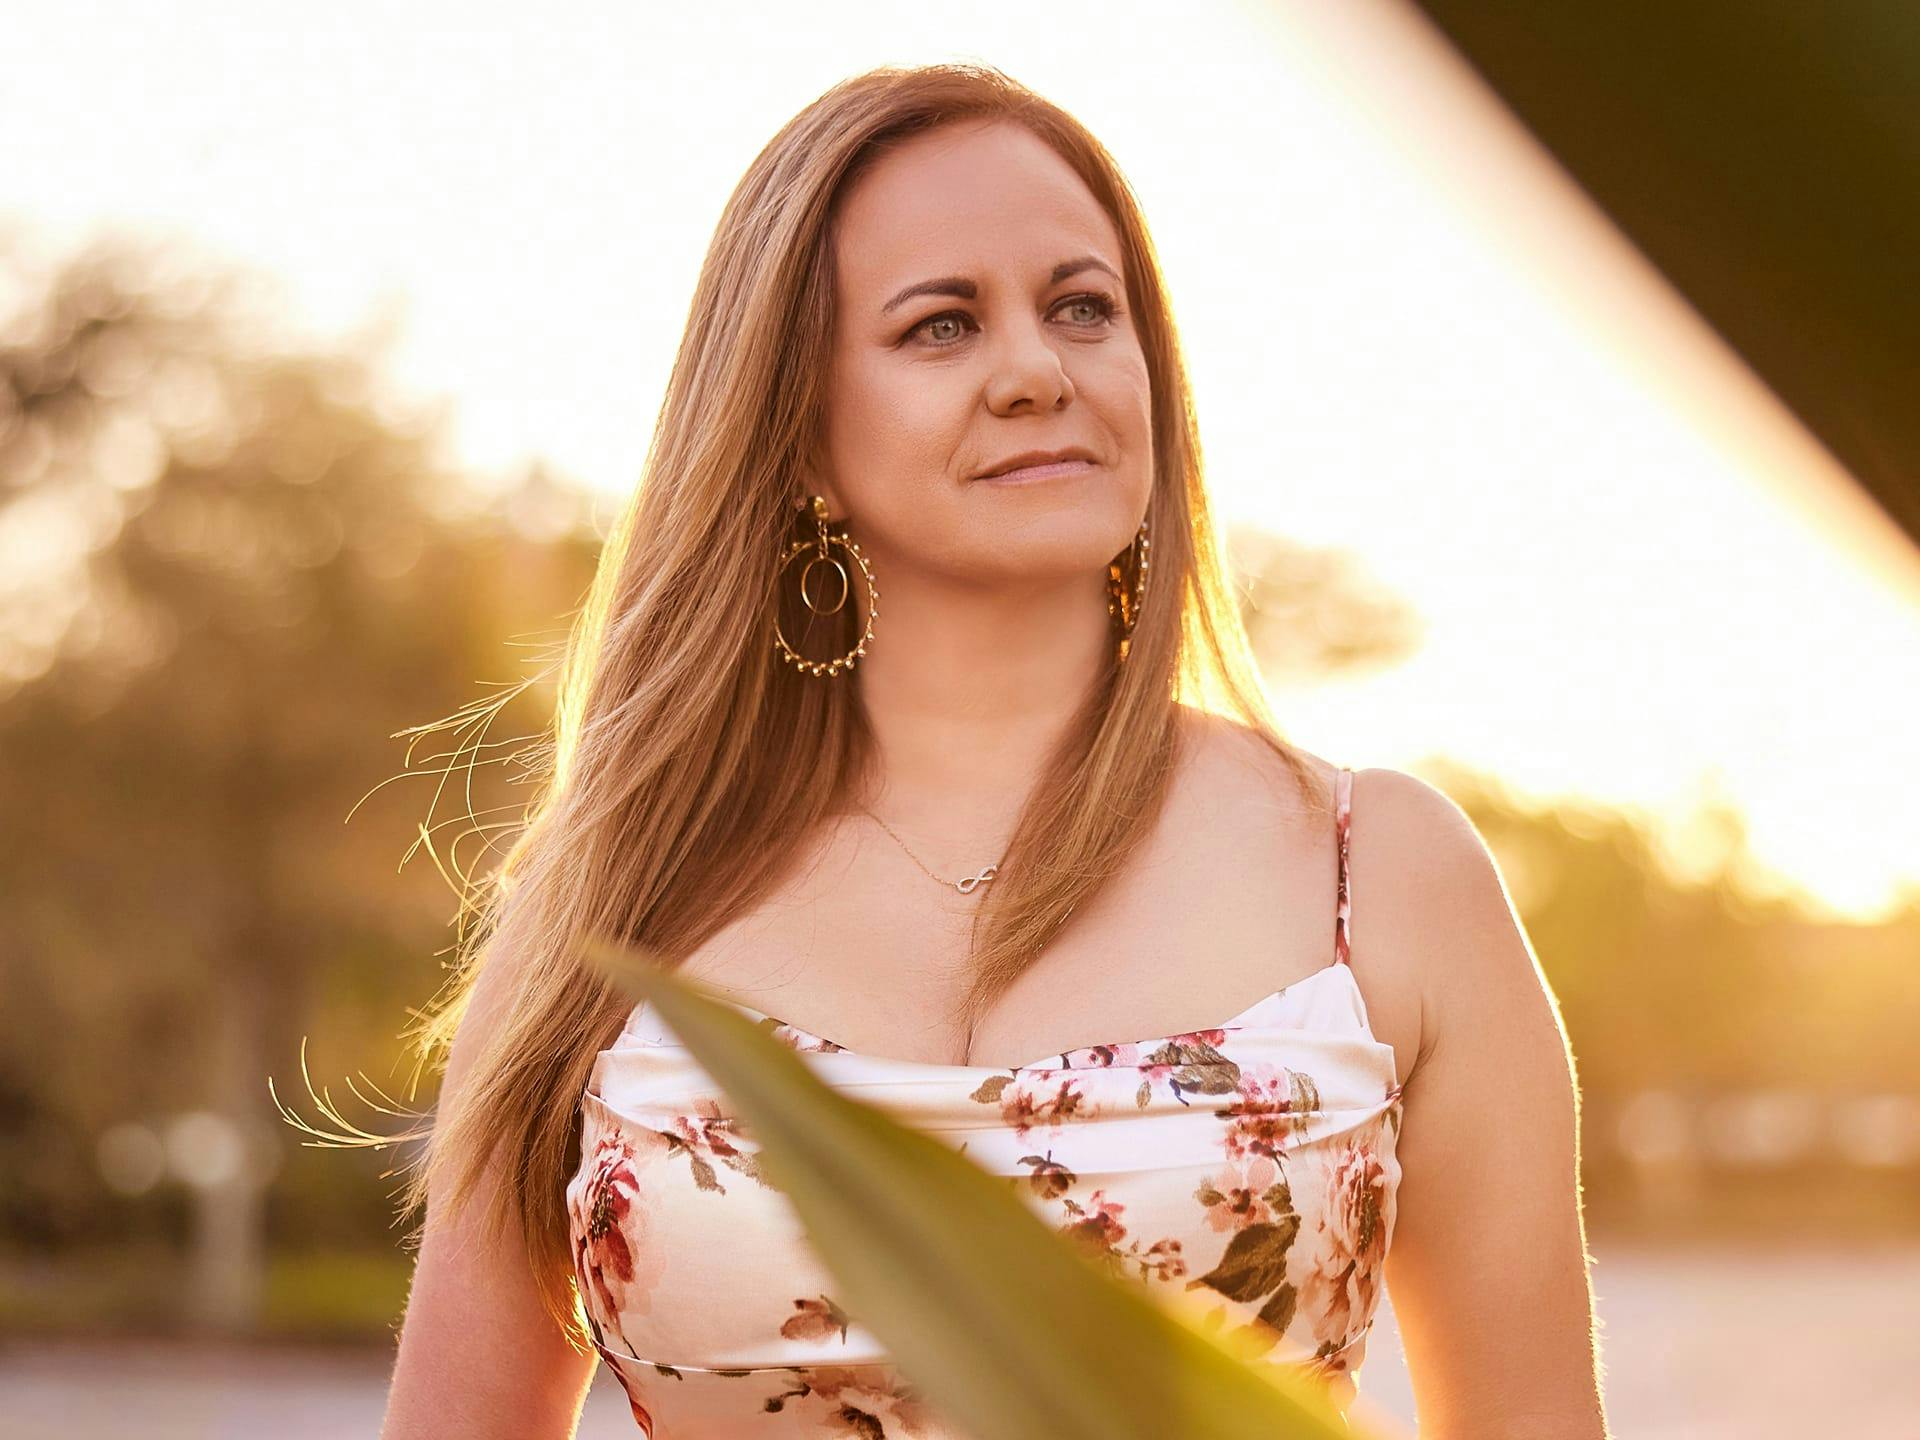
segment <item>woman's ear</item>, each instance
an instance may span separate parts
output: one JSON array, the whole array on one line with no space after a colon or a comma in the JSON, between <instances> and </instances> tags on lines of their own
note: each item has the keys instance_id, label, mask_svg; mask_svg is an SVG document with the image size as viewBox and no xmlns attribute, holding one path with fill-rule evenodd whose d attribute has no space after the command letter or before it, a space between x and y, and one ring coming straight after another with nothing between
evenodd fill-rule
<instances>
[{"instance_id":1,"label":"woman's ear","mask_svg":"<svg viewBox=\"0 0 1920 1440\"><path fill-rule=\"evenodd\" d=\"M810 442L804 442L798 447L799 453L789 497L796 507L808 506L811 496L818 494L826 498L830 520L837 522L847 517L847 510L831 477L825 436L823 431Z\"/></svg>"},{"instance_id":2,"label":"woman's ear","mask_svg":"<svg viewBox=\"0 0 1920 1440\"><path fill-rule=\"evenodd\" d=\"M797 483L798 488L789 491L788 500L797 510L804 510L811 502L811 497L816 494L823 496L827 503L829 520L835 522L845 519L847 513L831 483L821 478L820 469L809 463L803 463Z\"/></svg>"}]
</instances>

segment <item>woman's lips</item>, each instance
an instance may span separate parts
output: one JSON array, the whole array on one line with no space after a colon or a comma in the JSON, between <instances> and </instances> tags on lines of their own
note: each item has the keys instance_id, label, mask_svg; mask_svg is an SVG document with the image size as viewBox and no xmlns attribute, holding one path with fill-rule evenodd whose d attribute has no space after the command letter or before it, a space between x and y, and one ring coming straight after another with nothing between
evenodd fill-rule
<instances>
[{"instance_id":1,"label":"woman's lips","mask_svg":"<svg viewBox=\"0 0 1920 1440\"><path fill-rule=\"evenodd\" d=\"M1082 459L1070 459L1021 468L995 475L983 477L976 483L997 484L1013 484L1050 479L1082 473L1093 468L1093 463Z\"/></svg>"}]
</instances>

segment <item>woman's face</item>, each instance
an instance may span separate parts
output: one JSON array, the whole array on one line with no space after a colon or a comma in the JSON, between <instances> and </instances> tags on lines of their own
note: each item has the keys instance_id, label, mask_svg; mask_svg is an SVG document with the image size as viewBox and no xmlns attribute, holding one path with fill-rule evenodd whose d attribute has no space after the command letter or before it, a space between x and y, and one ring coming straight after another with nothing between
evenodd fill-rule
<instances>
[{"instance_id":1,"label":"woman's face","mask_svg":"<svg viewBox=\"0 0 1920 1440\"><path fill-rule=\"evenodd\" d=\"M1145 512L1153 477L1149 376L1134 325L1118 235L1104 211L1064 160L1024 126L975 120L913 137L862 174L844 197L836 228L836 309L825 452L815 485L872 556L883 591L890 573L947 582L1083 580L1129 544ZM1026 452L1079 451L1092 461L1054 478L999 484L980 478Z\"/></svg>"}]
</instances>

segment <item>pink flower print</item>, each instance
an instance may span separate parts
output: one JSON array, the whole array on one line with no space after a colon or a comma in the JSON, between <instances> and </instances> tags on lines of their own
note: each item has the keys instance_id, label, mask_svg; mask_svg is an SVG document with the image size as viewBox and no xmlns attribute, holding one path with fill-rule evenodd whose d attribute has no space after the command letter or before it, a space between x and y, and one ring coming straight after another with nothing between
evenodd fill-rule
<instances>
[{"instance_id":1,"label":"pink flower print","mask_svg":"<svg viewBox=\"0 0 1920 1440\"><path fill-rule=\"evenodd\" d=\"M1060 1079L1056 1070L1023 1071L1000 1090L999 1099L1002 1120L1022 1139L1035 1127L1056 1128L1077 1118L1084 1118L1086 1097L1077 1087L1080 1082L1072 1077Z\"/></svg>"},{"instance_id":2,"label":"pink flower print","mask_svg":"<svg viewBox=\"0 0 1920 1440\"><path fill-rule=\"evenodd\" d=\"M1182 1251L1182 1241L1173 1237L1164 1237L1143 1250L1135 1243L1130 1252L1131 1257L1138 1265L1143 1279L1171 1280L1183 1277L1188 1272Z\"/></svg>"},{"instance_id":3,"label":"pink flower print","mask_svg":"<svg viewBox=\"0 0 1920 1440\"><path fill-rule=\"evenodd\" d=\"M1078 1180L1073 1171L1063 1163L1054 1159L1050 1150L1047 1155L1029 1155L1020 1158L1020 1164L1030 1167L1028 1183L1033 1193L1043 1200L1055 1199L1065 1195Z\"/></svg>"},{"instance_id":4,"label":"pink flower print","mask_svg":"<svg viewBox=\"0 0 1920 1440\"><path fill-rule=\"evenodd\" d=\"M1197 1064L1216 1063L1220 1060L1219 1047L1224 1043L1227 1032L1219 1027L1176 1034L1158 1043L1145 1063L1139 1067L1145 1080L1150 1083L1166 1079Z\"/></svg>"},{"instance_id":5,"label":"pink flower print","mask_svg":"<svg viewBox=\"0 0 1920 1440\"><path fill-rule=\"evenodd\" d=\"M632 1142L616 1130L602 1134L569 1189L569 1222L576 1282L597 1340L610 1336L627 1346L623 1323L626 1316L650 1311L650 1294L665 1268L665 1258L657 1246L649 1246L647 1207L634 1203L639 1192L639 1175L653 1154L637 1152Z\"/></svg>"},{"instance_id":6,"label":"pink flower print","mask_svg":"<svg viewBox=\"0 0 1920 1440\"><path fill-rule=\"evenodd\" d=\"M1220 1027L1175 1034L1162 1039L1096 1045L1066 1052L1063 1058L1073 1062L1074 1068L1136 1068L1150 1078L1162 1078L1177 1067L1170 1063L1156 1063L1150 1058L1143 1064L1141 1052L1160 1053L1169 1045L1216 1048L1223 1043L1227 1032Z\"/></svg>"},{"instance_id":7,"label":"pink flower print","mask_svg":"<svg viewBox=\"0 0 1920 1440\"><path fill-rule=\"evenodd\" d=\"M720 1156L731 1156L740 1153L733 1144L729 1131L731 1123L722 1110L718 1099L704 1098L695 1102L694 1113L674 1116L671 1133L690 1150Z\"/></svg>"},{"instance_id":8,"label":"pink flower print","mask_svg":"<svg viewBox=\"0 0 1920 1440\"><path fill-rule=\"evenodd\" d=\"M1314 1317L1318 1340L1342 1345L1353 1332L1372 1318L1377 1302L1394 1202L1385 1165L1375 1149L1378 1121L1330 1154L1320 1216L1312 1235L1312 1259L1301 1285L1303 1307Z\"/></svg>"},{"instance_id":9,"label":"pink flower print","mask_svg":"<svg viewBox=\"0 0 1920 1440\"><path fill-rule=\"evenodd\" d=\"M1397 1139L1400 1132L1403 1116L1404 1084L1396 1083L1389 1086L1385 1094L1386 1107L1384 1113L1385 1121Z\"/></svg>"},{"instance_id":10,"label":"pink flower print","mask_svg":"<svg viewBox=\"0 0 1920 1440\"><path fill-rule=\"evenodd\" d=\"M1142 1280L1168 1280L1184 1276L1187 1270L1180 1239L1168 1236L1144 1245L1141 1238L1130 1238L1129 1227L1121 1220L1126 1205L1108 1198L1104 1189L1094 1191L1084 1204L1068 1196L1062 1200L1070 1219L1059 1228L1072 1244L1082 1247L1091 1259L1105 1260L1117 1277L1136 1270Z\"/></svg>"},{"instance_id":11,"label":"pink flower print","mask_svg":"<svg viewBox=\"0 0 1920 1440\"><path fill-rule=\"evenodd\" d=\"M1206 1206L1205 1219L1215 1231L1234 1231L1249 1225L1267 1223L1273 1217L1267 1194L1280 1177L1279 1164L1265 1154L1253 1154L1238 1162L1231 1162L1206 1180L1197 1193Z\"/></svg>"},{"instance_id":12,"label":"pink flower print","mask_svg":"<svg viewBox=\"0 0 1920 1440\"><path fill-rule=\"evenodd\" d=\"M1227 1031L1223 1028L1215 1028L1184 1032L1171 1038L1177 1042L1194 1045L1203 1045L1216 1050L1225 1042Z\"/></svg>"},{"instance_id":13,"label":"pink flower print","mask_svg":"<svg viewBox=\"0 0 1920 1440\"><path fill-rule=\"evenodd\" d=\"M1290 1139L1303 1133L1312 1115L1321 1107L1316 1083L1307 1074L1280 1067L1257 1073L1241 1072L1235 1101L1215 1113L1228 1121L1225 1139L1227 1157L1238 1160L1250 1154L1276 1156L1286 1149Z\"/></svg>"},{"instance_id":14,"label":"pink flower print","mask_svg":"<svg viewBox=\"0 0 1920 1440\"><path fill-rule=\"evenodd\" d=\"M895 1436L916 1437L926 1432L931 1418L917 1390L896 1371L882 1367L816 1366L796 1369L800 1387L766 1399L764 1408L773 1414L785 1409L787 1401L797 1399L811 1411L817 1402L823 1409L822 1419L830 1428L818 1433L850 1436L857 1440L881 1440Z\"/></svg>"},{"instance_id":15,"label":"pink flower print","mask_svg":"<svg viewBox=\"0 0 1920 1440\"><path fill-rule=\"evenodd\" d=\"M830 1297L822 1295L814 1299L796 1298L793 1303L797 1313L787 1318L780 1328L782 1336L789 1339L821 1342L837 1334L844 1342L851 1322L850 1317Z\"/></svg>"},{"instance_id":16,"label":"pink flower print","mask_svg":"<svg viewBox=\"0 0 1920 1440\"><path fill-rule=\"evenodd\" d=\"M1104 1044L1091 1046L1067 1052L1063 1058L1071 1062L1074 1068L1132 1068L1138 1063L1140 1047L1136 1041L1117 1044Z\"/></svg>"},{"instance_id":17,"label":"pink flower print","mask_svg":"<svg viewBox=\"0 0 1920 1440\"><path fill-rule=\"evenodd\" d=\"M675 1115L669 1129L655 1132L666 1141L669 1154L686 1154L696 1186L704 1190L726 1193L712 1162L716 1161L763 1184L768 1184L761 1172L758 1153L742 1149L734 1142L740 1131L736 1121L724 1113L717 1098L704 1098L696 1101L693 1113Z\"/></svg>"},{"instance_id":18,"label":"pink flower print","mask_svg":"<svg viewBox=\"0 0 1920 1440\"><path fill-rule=\"evenodd\" d=\"M626 1394L632 1415L644 1434L653 1435L655 1428L654 1418L643 1402L643 1395L638 1383L628 1376L622 1362L627 1357L622 1357L602 1343L596 1341L596 1348Z\"/></svg>"},{"instance_id":19,"label":"pink flower print","mask_svg":"<svg viewBox=\"0 0 1920 1440\"><path fill-rule=\"evenodd\" d=\"M1069 1067L1077 1069L1117 1069L1138 1071L1139 1081L1135 1102L1138 1108L1145 1109L1150 1105L1153 1087L1173 1074L1176 1068L1172 1063L1156 1063L1152 1056L1171 1054L1167 1042L1152 1041L1146 1042L1131 1041L1085 1047L1064 1053L1063 1059Z\"/></svg>"},{"instance_id":20,"label":"pink flower print","mask_svg":"<svg viewBox=\"0 0 1920 1440\"><path fill-rule=\"evenodd\" d=\"M1239 1066L1219 1051L1229 1032L1223 1027L1179 1033L1155 1044L1145 1063L1138 1067L1142 1077L1136 1103L1143 1109L1149 1104L1153 1086L1164 1081L1173 1096L1185 1106L1188 1094L1221 1095L1232 1093L1239 1081Z\"/></svg>"},{"instance_id":21,"label":"pink flower print","mask_svg":"<svg viewBox=\"0 0 1920 1440\"><path fill-rule=\"evenodd\" d=\"M1096 1254L1110 1254L1125 1239L1127 1231L1120 1218L1126 1206L1105 1198L1105 1190L1101 1189L1093 1192L1084 1206L1072 1201L1067 1202L1070 1212L1076 1217L1062 1229L1070 1239L1089 1248Z\"/></svg>"}]
</instances>

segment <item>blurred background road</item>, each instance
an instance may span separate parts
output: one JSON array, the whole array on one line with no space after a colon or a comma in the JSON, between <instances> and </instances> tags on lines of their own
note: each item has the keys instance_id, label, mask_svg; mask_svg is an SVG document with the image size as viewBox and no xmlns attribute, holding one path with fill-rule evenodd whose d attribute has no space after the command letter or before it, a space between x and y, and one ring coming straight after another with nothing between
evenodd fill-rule
<instances>
[{"instance_id":1,"label":"blurred background road","mask_svg":"<svg viewBox=\"0 0 1920 1440\"><path fill-rule=\"evenodd\" d=\"M1920 1245L1865 1250L1812 1245L1768 1251L1600 1249L1594 1272L1605 1359L1609 1418L1616 1434L1636 1440L1742 1440L1759 1435L1840 1434L1863 1437L1911 1437L1920 1411L1920 1389L1910 1348L1873 1341L1920 1335ZM0 1348L0 1412L16 1440L89 1440L136 1430L149 1440L238 1440L258 1436L305 1440L377 1433L391 1356L378 1348L247 1347L135 1340L122 1344L19 1342ZM1355 1415L1376 1419L1386 1434L1411 1434L1414 1412L1389 1303L1374 1333ZM578 1432L584 1440L613 1440L638 1433L619 1389L603 1371L597 1377Z\"/></svg>"}]
</instances>

